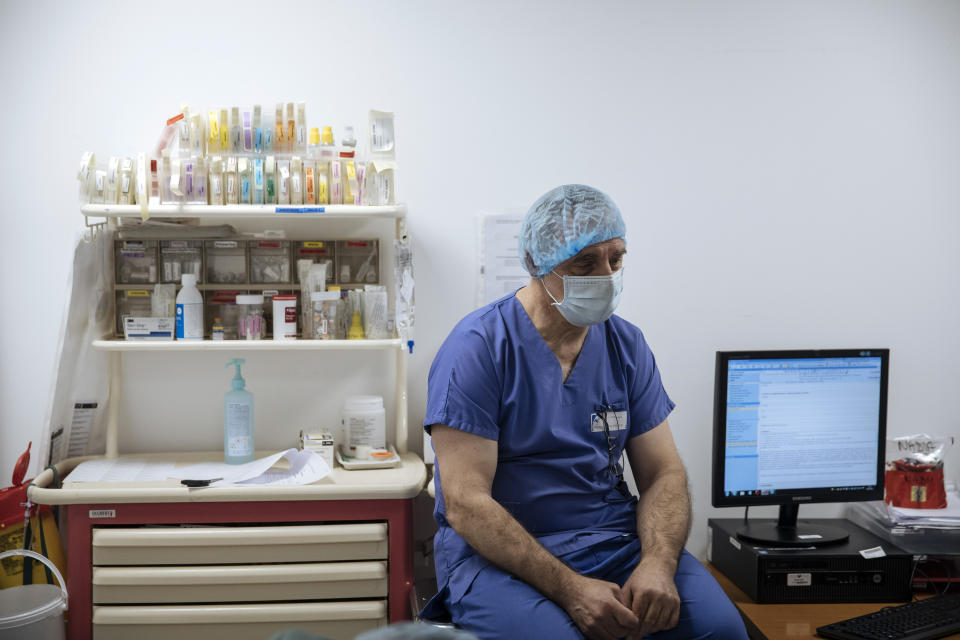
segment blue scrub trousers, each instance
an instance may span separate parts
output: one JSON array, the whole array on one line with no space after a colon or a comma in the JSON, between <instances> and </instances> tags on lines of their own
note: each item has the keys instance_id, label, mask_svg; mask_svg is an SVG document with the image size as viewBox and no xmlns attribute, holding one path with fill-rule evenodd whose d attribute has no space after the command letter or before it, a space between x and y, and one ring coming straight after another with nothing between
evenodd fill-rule
<instances>
[{"instance_id":1,"label":"blue scrub trousers","mask_svg":"<svg viewBox=\"0 0 960 640\"><path fill-rule=\"evenodd\" d=\"M516 639L534 640L540 638L553 640L580 639L584 637L564 610L525 582L491 565L486 565L477 575L461 599L456 602L447 602L453 621L461 628L476 634L481 640ZM740 614L713 577L700 562L684 549L679 562L675 581L681 600L679 622L675 628L646 636L652 640L688 640L701 639L748 640ZM627 544L621 537L559 556L566 564L583 575L624 585L639 561L640 545L636 536L630 536Z\"/></svg>"}]
</instances>

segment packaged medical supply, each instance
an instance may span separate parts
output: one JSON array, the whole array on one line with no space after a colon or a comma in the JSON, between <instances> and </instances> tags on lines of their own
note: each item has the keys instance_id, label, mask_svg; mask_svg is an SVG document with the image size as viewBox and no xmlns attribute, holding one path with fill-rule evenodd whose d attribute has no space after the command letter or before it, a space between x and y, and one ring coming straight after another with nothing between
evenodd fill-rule
<instances>
[{"instance_id":1,"label":"packaged medical supply","mask_svg":"<svg viewBox=\"0 0 960 640\"><path fill-rule=\"evenodd\" d=\"M318 202L323 203L334 203L332 196L331 170L332 165L336 164L337 156L332 127L328 126L324 126L322 132L320 143L319 156L317 171L318 179L321 183L318 193Z\"/></svg>"},{"instance_id":2,"label":"packaged medical supply","mask_svg":"<svg viewBox=\"0 0 960 640\"><path fill-rule=\"evenodd\" d=\"M264 204L264 161L262 157L258 157L253 160L253 170L254 174L253 187L253 204Z\"/></svg>"},{"instance_id":3,"label":"packaged medical supply","mask_svg":"<svg viewBox=\"0 0 960 640\"><path fill-rule=\"evenodd\" d=\"M341 339L337 332L337 323L336 319L337 307L340 297L340 291L324 291L311 294L312 314L312 332L311 339L324 340Z\"/></svg>"},{"instance_id":4,"label":"packaged medical supply","mask_svg":"<svg viewBox=\"0 0 960 640\"><path fill-rule=\"evenodd\" d=\"M394 240L394 272L396 296L395 311L395 324L399 337L412 355L414 343L415 305L412 248L409 237L405 237Z\"/></svg>"},{"instance_id":5,"label":"packaged medical supply","mask_svg":"<svg viewBox=\"0 0 960 640\"><path fill-rule=\"evenodd\" d=\"M301 300L305 301L302 310L302 325L304 338L309 338L314 335L313 316L310 302L313 293L325 291L326 285L326 280L325 276L326 268L324 264L313 263L308 260L302 260L298 264L300 278Z\"/></svg>"},{"instance_id":6,"label":"packaged medical supply","mask_svg":"<svg viewBox=\"0 0 960 640\"><path fill-rule=\"evenodd\" d=\"M274 204L277 202L276 197L276 159L273 155L265 157L264 170L264 179L265 189L264 204Z\"/></svg>"},{"instance_id":7,"label":"packaged medical supply","mask_svg":"<svg viewBox=\"0 0 960 640\"><path fill-rule=\"evenodd\" d=\"M208 113L208 129L207 152L210 154L216 154L221 152L220 141L220 128L216 110L210 110Z\"/></svg>"},{"instance_id":8,"label":"packaged medical supply","mask_svg":"<svg viewBox=\"0 0 960 640\"><path fill-rule=\"evenodd\" d=\"M356 447L366 447L367 454L372 449L382 449L386 448L385 431L385 413L383 405L383 398L379 396L352 396L345 398L344 405L341 415L341 427L343 431L343 438L340 444L341 453L348 456L356 457ZM350 447L354 447L353 453Z\"/></svg>"},{"instance_id":9,"label":"packaged medical supply","mask_svg":"<svg viewBox=\"0 0 960 640\"><path fill-rule=\"evenodd\" d=\"M230 152L230 144L229 125L228 112L227 108L222 108L219 110L220 134L220 151L225 154Z\"/></svg>"},{"instance_id":10,"label":"packaged medical supply","mask_svg":"<svg viewBox=\"0 0 960 640\"><path fill-rule=\"evenodd\" d=\"M213 323L211 332L211 336L212 340L216 341L220 341L224 340L224 326L220 317L215 317Z\"/></svg>"},{"instance_id":11,"label":"packaged medical supply","mask_svg":"<svg viewBox=\"0 0 960 640\"><path fill-rule=\"evenodd\" d=\"M238 311L238 337L242 340L262 340L265 336L265 328L263 304L265 296L256 294L236 295L236 303Z\"/></svg>"},{"instance_id":12,"label":"packaged medical supply","mask_svg":"<svg viewBox=\"0 0 960 640\"><path fill-rule=\"evenodd\" d=\"M172 322L175 316L175 308L176 286L173 284L156 284L151 299L151 317L160 318L168 318Z\"/></svg>"},{"instance_id":13,"label":"packaged medical supply","mask_svg":"<svg viewBox=\"0 0 960 640\"><path fill-rule=\"evenodd\" d=\"M202 158L206 153L206 132L202 114L198 113L190 116L190 153L197 158Z\"/></svg>"},{"instance_id":14,"label":"packaged medical supply","mask_svg":"<svg viewBox=\"0 0 960 640\"><path fill-rule=\"evenodd\" d=\"M297 297L295 294L273 295L273 340L295 340L297 336Z\"/></svg>"},{"instance_id":15,"label":"packaged medical supply","mask_svg":"<svg viewBox=\"0 0 960 640\"><path fill-rule=\"evenodd\" d=\"M254 152L258 154L262 153L264 144L263 136L262 117L262 106L258 104L253 106L253 144Z\"/></svg>"},{"instance_id":16,"label":"packaged medical supply","mask_svg":"<svg viewBox=\"0 0 960 640\"><path fill-rule=\"evenodd\" d=\"M886 502L896 507L918 509L941 509L947 507L947 500L944 479L944 457L954 440L952 436L939 437L922 434L887 439L886 466L884 485Z\"/></svg>"},{"instance_id":17,"label":"packaged medical supply","mask_svg":"<svg viewBox=\"0 0 960 640\"><path fill-rule=\"evenodd\" d=\"M203 307L203 298L196 286L197 277L192 274L183 274L182 279L182 287L176 299L176 339L197 340L203 339L204 334Z\"/></svg>"},{"instance_id":18,"label":"packaged medical supply","mask_svg":"<svg viewBox=\"0 0 960 640\"><path fill-rule=\"evenodd\" d=\"M394 115L389 112L371 110L369 116L369 159L365 166L362 200L367 205L394 205L396 201L395 169L396 171L394 125Z\"/></svg>"},{"instance_id":19,"label":"packaged medical supply","mask_svg":"<svg viewBox=\"0 0 960 640\"><path fill-rule=\"evenodd\" d=\"M235 375L231 382L232 390L224 396L224 462L232 464L242 464L253 460L255 447L254 440L254 401L253 394L245 389L245 381L241 374L241 366L245 363L244 359L236 358L227 363L225 367L235 366Z\"/></svg>"},{"instance_id":20,"label":"packaged medical supply","mask_svg":"<svg viewBox=\"0 0 960 640\"><path fill-rule=\"evenodd\" d=\"M277 103L275 110L275 123L274 146L274 151L277 153L284 153L286 150L286 139L283 120L283 103Z\"/></svg>"},{"instance_id":21,"label":"packaged medical supply","mask_svg":"<svg viewBox=\"0 0 960 640\"><path fill-rule=\"evenodd\" d=\"M233 156L229 156L226 161L226 165L224 173L225 198L226 204L239 204L238 175L237 177L238 164L238 158Z\"/></svg>"},{"instance_id":22,"label":"packaged medical supply","mask_svg":"<svg viewBox=\"0 0 960 640\"><path fill-rule=\"evenodd\" d=\"M243 152L242 138L243 134L240 119L239 107L233 106L230 112L230 126L229 130L230 134L230 152L236 154Z\"/></svg>"},{"instance_id":23,"label":"packaged medical supply","mask_svg":"<svg viewBox=\"0 0 960 640\"><path fill-rule=\"evenodd\" d=\"M251 161L247 158L242 157L238 159L237 173L239 184L239 204L252 204L252 183L253 179Z\"/></svg>"},{"instance_id":24,"label":"packaged medical supply","mask_svg":"<svg viewBox=\"0 0 960 640\"><path fill-rule=\"evenodd\" d=\"M209 240L205 242L206 266L206 279L207 283L222 284L247 283L246 259L245 250L246 242L238 240Z\"/></svg>"},{"instance_id":25,"label":"packaged medical supply","mask_svg":"<svg viewBox=\"0 0 960 640\"><path fill-rule=\"evenodd\" d=\"M347 336L348 339L353 340L361 340L366 338L361 317L360 311L354 307Z\"/></svg>"},{"instance_id":26,"label":"packaged medical supply","mask_svg":"<svg viewBox=\"0 0 960 640\"><path fill-rule=\"evenodd\" d=\"M334 457L335 441L333 435L327 432L307 432L301 429L298 443L301 450L313 451L319 454L332 470L334 467Z\"/></svg>"},{"instance_id":27,"label":"packaged medical supply","mask_svg":"<svg viewBox=\"0 0 960 640\"><path fill-rule=\"evenodd\" d=\"M316 203L316 192L317 188L316 179L316 162L308 158L303 161L304 169L304 191L303 200L304 204L312 205Z\"/></svg>"},{"instance_id":28,"label":"packaged medical supply","mask_svg":"<svg viewBox=\"0 0 960 640\"><path fill-rule=\"evenodd\" d=\"M203 245L201 241L179 240L160 241L161 282L170 283L179 283L183 274L188 273L195 275L198 282L202 282L201 266Z\"/></svg>"},{"instance_id":29,"label":"packaged medical supply","mask_svg":"<svg viewBox=\"0 0 960 640\"><path fill-rule=\"evenodd\" d=\"M345 136L342 142L342 146L339 152L339 160L342 183L342 200L344 204L359 204L359 190L357 186L357 179L355 158L357 141L354 137L354 130L352 126L345 126Z\"/></svg>"},{"instance_id":30,"label":"packaged medical supply","mask_svg":"<svg viewBox=\"0 0 960 640\"><path fill-rule=\"evenodd\" d=\"M363 293L364 311L363 315L365 338L370 339L388 339L388 311L387 307L388 301L386 287L378 285L368 285Z\"/></svg>"},{"instance_id":31,"label":"packaged medical supply","mask_svg":"<svg viewBox=\"0 0 960 640\"><path fill-rule=\"evenodd\" d=\"M288 102L286 106L287 128L285 132L286 138L286 151L289 153L297 153L296 142L296 129L295 106L293 102Z\"/></svg>"},{"instance_id":32,"label":"packaged medical supply","mask_svg":"<svg viewBox=\"0 0 960 640\"><path fill-rule=\"evenodd\" d=\"M290 241L269 240L267 241L253 241L249 243L250 261L250 282L262 284L279 283L287 283L291 282L290 265Z\"/></svg>"},{"instance_id":33,"label":"packaged medical supply","mask_svg":"<svg viewBox=\"0 0 960 640\"><path fill-rule=\"evenodd\" d=\"M301 157L296 156L292 156L290 166L290 204L297 205L303 204L303 170Z\"/></svg>"},{"instance_id":34,"label":"packaged medical supply","mask_svg":"<svg viewBox=\"0 0 960 640\"><path fill-rule=\"evenodd\" d=\"M290 204L290 161L278 159L277 164L277 204Z\"/></svg>"},{"instance_id":35,"label":"packaged medical supply","mask_svg":"<svg viewBox=\"0 0 960 640\"><path fill-rule=\"evenodd\" d=\"M225 191L223 181L223 176L224 164L222 159L218 157L214 157L210 162L209 185L209 203L212 205L221 205L225 204Z\"/></svg>"},{"instance_id":36,"label":"packaged medical supply","mask_svg":"<svg viewBox=\"0 0 960 640\"><path fill-rule=\"evenodd\" d=\"M107 167L106 180L104 192L104 203L113 204L117 203L118 186L119 178L119 159L116 157L110 157Z\"/></svg>"},{"instance_id":37,"label":"packaged medical supply","mask_svg":"<svg viewBox=\"0 0 960 640\"><path fill-rule=\"evenodd\" d=\"M305 101L296 103L296 113L294 147L293 152L303 154L306 150L307 141L306 134L306 113L305 115L306 105Z\"/></svg>"},{"instance_id":38,"label":"packaged medical supply","mask_svg":"<svg viewBox=\"0 0 960 640\"><path fill-rule=\"evenodd\" d=\"M121 284L144 284L157 282L157 240L119 240L115 244L116 283Z\"/></svg>"},{"instance_id":39,"label":"packaged medical supply","mask_svg":"<svg viewBox=\"0 0 960 640\"><path fill-rule=\"evenodd\" d=\"M92 152L86 152L82 155L77 176L78 184L78 199L81 205L90 203L92 195L96 168L95 159L95 154Z\"/></svg>"},{"instance_id":40,"label":"packaged medical supply","mask_svg":"<svg viewBox=\"0 0 960 640\"><path fill-rule=\"evenodd\" d=\"M302 259L313 263L324 264L326 268L325 275L327 285L334 283L334 269L335 251L336 243L325 241L300 241L294 243L293 248L294 253L293 257L298 265ZM299 271L296 274L297 282L301 281Z\"/></svg>"},{"instance_id":41,"label":"packaged medical supply","mask_svg":"<svg viewBox=\"0 0 960 640\"><path fill-rule=\"evenodd\" d=\"M134 160L128 156L120 160L117 195L118 195L117 203L121 204L134 204L135 200L135 181Z\"/></svg>"},{"instance_id":42,"label":"packaged medical supply","mask_svg":"<svg viewBox=\"0 0 960 640\"><path fill-rule=\"evenodd\" d=\"M337 243L337 253L339 266L340 284L378 284L380 280L379 257L379 240L344 240Z\"/></svg>"},{"instance_id":43,"label":"packaged medical supply","mask_svg":"<svg viewBox=\"0 0 960 640\"><path fill-rule=\"evenodd\" d=\"M243 152L248 154L253 152L253 130L252 115L250 111L245 110L242 115L242 140Z\"/></svg>"},{"instance_id":44,"label":"packaged medical supply","mask_svg":"<svg viewBox=\"0 0 960 640\"><path fill-rule=\"evenodd\" d=\"M123 320L124 339L129 340L173 340L175 329L174 317L140 317L126 316Z\"/></svg>"}]
</instances>

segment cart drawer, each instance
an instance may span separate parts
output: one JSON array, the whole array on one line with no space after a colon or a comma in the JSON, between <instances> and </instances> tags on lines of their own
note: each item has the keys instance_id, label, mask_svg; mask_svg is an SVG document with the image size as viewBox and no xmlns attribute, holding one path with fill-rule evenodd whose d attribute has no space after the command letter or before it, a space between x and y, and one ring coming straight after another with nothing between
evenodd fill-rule
<instances>
[{"instance_id":1,"label":"cart drawer","mask_svg":"<svg viewBox=\"0 0 960 640\"><path fill-rule=\"evenodd\" d=\"M262 640L281 630L296 629L333 640L351 639L360 633L387 625L387 609L385 601L342 601L331 603L312 603L245 605L152 606L93 606L93 640L170 640Z\"/></svg>"},{"instance_id":2,"label":"cart drawer","mask_svg":"<svg viewBox=\"0 0 960 640\"><path fill-rule=\"evenodd\" d=\"M242 564L280 562L312 562L387 559L387 523L363 523L357 524L235 527L106 527L94 529L92 539L92 564L97 565L171 565Z\"/></svg>"},{"instance_id":3,"label":"cart drawer","mask_svg":"<svg viewBox=\"0 0 960 640\"><path fill-rule=\"evenodd\" d=\"M350 598L385 598L387 594L387 562L335 562L320 564L281 564L180 567L93 567L93 603L98 604L140 604L186 602L264 602L298 600L324 600Z\"/></svg>"},{"instance_id":4,"label":"cart drawer","mask_svg":"<svg viewBox=\"0 0 960 640\"><path fill-rule=\"evenodd\" d=\"M388 590L386 561L340 563L204 566L93 567L92 596L95 604L208 603L309 600L386 597Z\"/></svg>"}]
</instances>

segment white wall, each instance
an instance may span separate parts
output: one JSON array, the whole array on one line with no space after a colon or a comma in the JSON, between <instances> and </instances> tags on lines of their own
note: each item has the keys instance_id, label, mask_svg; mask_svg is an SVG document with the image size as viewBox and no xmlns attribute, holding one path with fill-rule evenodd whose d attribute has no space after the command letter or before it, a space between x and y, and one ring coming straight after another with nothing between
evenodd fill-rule
<instances>
[{"instance_id":1,"label":"white wall","mask_svg":"<svg viewBox=\"0 0 960 640\"><path fill-rule=\"evenodd\" d=\"M74 175L83 150L116 156L150 149L163 122L183 101L198 107L307 99L310 124L363 124L369 107L397 111L400 188L416 243L418 341L410 362L411 424L423 417L426 375L432 356L453 324L473 306L476 213L526 206L551 186L577 180L605 189L620 205L629 226L626 295L619 313L645 330L677 408L670 420L691 476L697 519L689 548L702 557L706 517L735 514L708 506L714 351L738 348L885 346L891 348L890 433L955 433L960 349L960 187L960 4L951 0L736 2L407 2L163 3L3 3L0 7L0 117L5 134L0 163L5 225L0 291L10 313L0 315L0 485L28 439L41 438L73 240L83 223L76 206ZM837 513L831 506L806 513Z\"/></svg>"}]
</instances>

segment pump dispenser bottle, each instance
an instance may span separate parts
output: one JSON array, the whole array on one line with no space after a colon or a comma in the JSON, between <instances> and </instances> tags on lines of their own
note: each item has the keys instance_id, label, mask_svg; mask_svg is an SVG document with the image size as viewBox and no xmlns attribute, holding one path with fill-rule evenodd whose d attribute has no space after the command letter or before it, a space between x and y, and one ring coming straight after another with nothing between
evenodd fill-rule
<instances>
[{"instance_id":1,"label":"pump dispenser bottle","mask_svg":"<svg viewBox=\"0 0 960 640\"><path fill-rule=\"evenodd\" d=\"M225 394L224 403L224 462L231 464L240 464L252 461L254 457L254 403L253 394L245 390L245 381L241 374L241 365L245 363L245 359L234 359L226 364L225 369L235 365L235 375L232 381L232 391Z\"/></svg>"}]
</instances>

